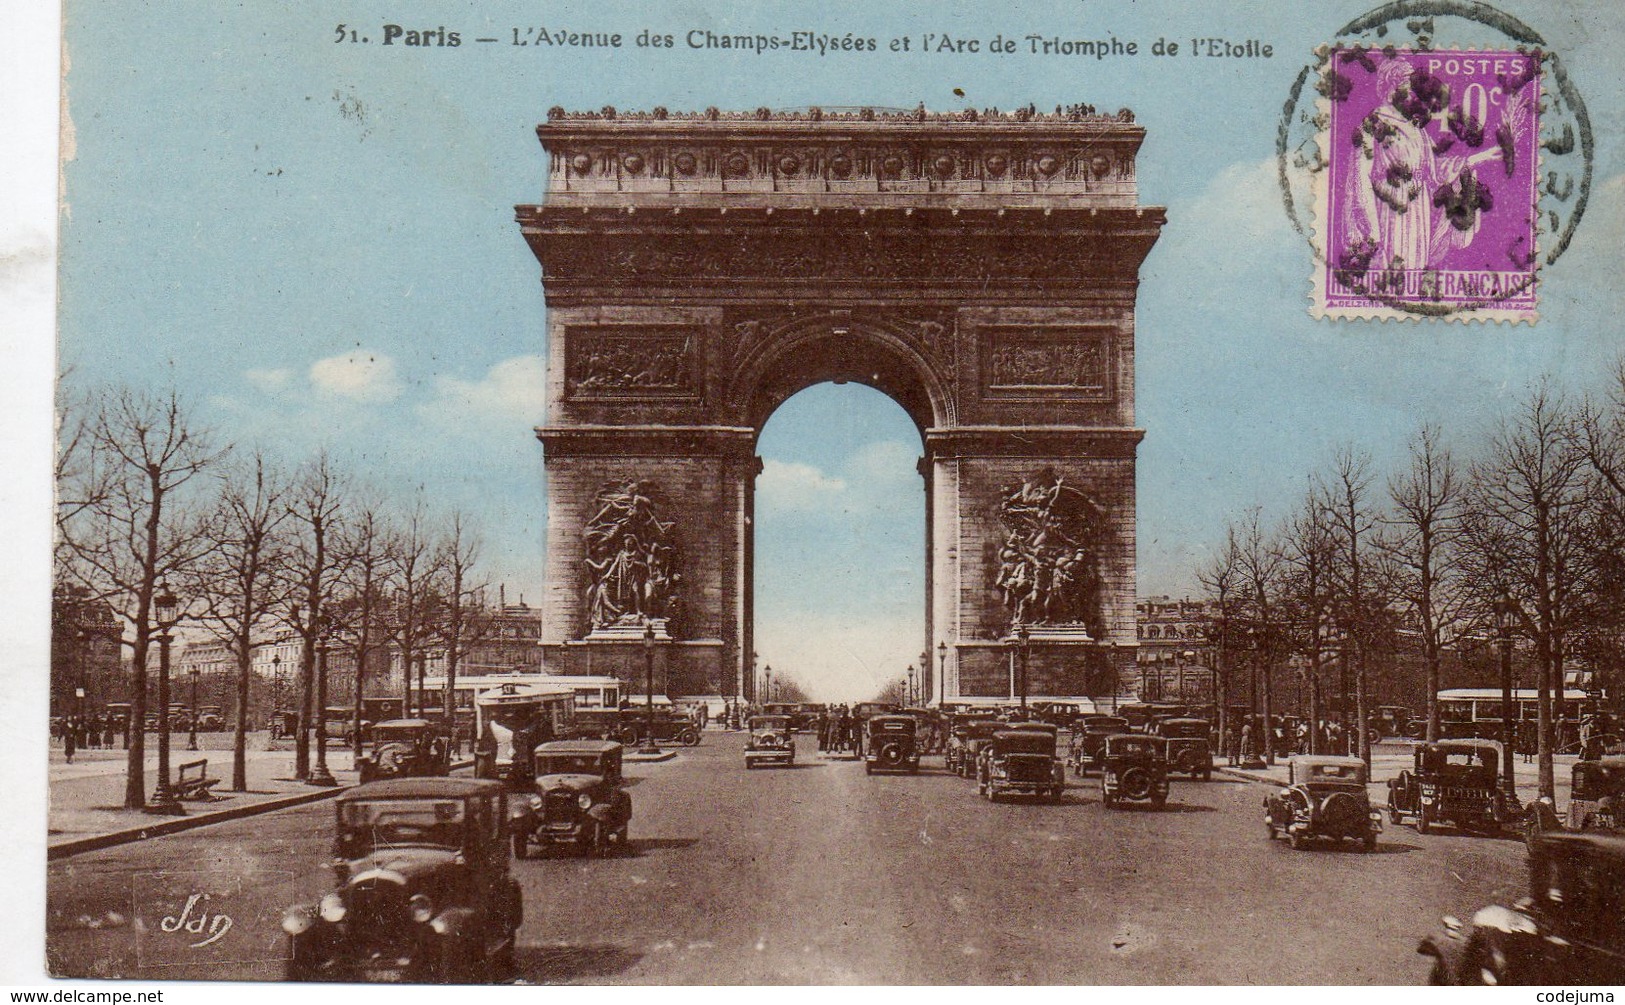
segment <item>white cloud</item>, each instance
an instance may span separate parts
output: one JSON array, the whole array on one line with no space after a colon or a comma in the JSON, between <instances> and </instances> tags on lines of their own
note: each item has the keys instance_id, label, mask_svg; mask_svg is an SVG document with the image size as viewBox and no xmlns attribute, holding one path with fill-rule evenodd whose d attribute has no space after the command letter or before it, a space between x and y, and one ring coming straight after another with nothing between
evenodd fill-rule
<instances>
[{"instance_id":1,"label":"white cloud","mask_svg":"<svg viewBox=\"0 0 1625 1005\"><path fill-rule=\"evenodd\" d=\"M480 418L496 418L516 420L534 424L541 421L544 408L546 384L546 363L541 355L525 355L503 360L492 366L482 378L473 381L445 375L436 379L434 399L424 405L423 412L437 418L458 421Z\"/></svg>"},{"instance_id":2,"label":"white cloud","mask_svg":"<svg viewBox=\"0 0 1625 1005\"><path fill-rule=\"evenodd\" d=\"M244 376L252 384L259 389L268 393L274 393L287 387L293 376L292 370L286 368L271 368L267 369L252 369L245 371Z\"/></svg>"},{"instance_id":3,"label":"white cloud","mask_svg":"<svg viewBox=\"0 0 1625 1005\"><path fill-rule=\"evenodd\" d=\"M889 494L892 489L901 486L919 489L924 485L918 474L917 465L920 455L920 447L896 440L882 440L863 445L853 455L847 467L849 475L870 489L883 489Z\"/></svg>"},{"instance_id":4,"label":"white cloud","mask_svg":"<svg viewBox=\"0 0 1625 1005\"><path fill-rule=\"evenodd\" d=\"M1281 197L1277 160L1273 156L1260 161L1235 163L1220 172L1198 196L1186 206L1170 206L1168 232L1174 240L1194 240L1207 245L1216 260L1222 260L1239 247L1263 238L1284 239L1291 229ZM1310 208L1300 200L1310 197L1306 183L1293 185L1294 200L1301 212Z\"/></svg>"},{"instance_id":5,"label":"white cloud","mask_svg":"<svg viewBox=\"0 0 1625 1005\"><path fill-rule=\"evenodd\" d=\"M848 486L844 479L828 475L816 467L803 463L764 459L762 474L757 478L756 489L759 506L769 506L782 511L810 511L826 509L837 496L846 492Z\"/></svg>"},{"instance_id":6,"label":"white cloud","mask_svg":"<svg viewBox=\"0 0 1625 1005\"><path fill-rule=\"evenodd\" d=\"M401 389L394 360L386 354L358 348L351 352L318 360L310 368L309 375L312 385L321 393L365 403L387 402L399 396Z\"/></svg>"}]
</instances>

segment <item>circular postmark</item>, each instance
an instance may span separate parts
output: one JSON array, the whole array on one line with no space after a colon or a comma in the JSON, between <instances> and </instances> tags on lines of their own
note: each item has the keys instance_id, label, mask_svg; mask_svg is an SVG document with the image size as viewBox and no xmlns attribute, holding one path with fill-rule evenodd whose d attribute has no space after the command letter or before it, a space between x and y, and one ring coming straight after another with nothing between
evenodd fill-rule
<instances>
[{"instance_id":1,"label":"circular postmark","mask_svg":"<svg viewBox=\"0 0 1625 1005\"><path fill-rule=\"evenodd\" d=\"M1311 247L1315 273L1314 314L1333 317L1402 316L1534 320L1537 271L1563 255L1585 211L1593 172L1593 136L1585 104L1558 57L1534 29L1487 5L1456 0L1397 0L1347 23L1297 75L1283 108L1276 145L1279 186L1288 220Z\"/></svg>"}]
</instances>

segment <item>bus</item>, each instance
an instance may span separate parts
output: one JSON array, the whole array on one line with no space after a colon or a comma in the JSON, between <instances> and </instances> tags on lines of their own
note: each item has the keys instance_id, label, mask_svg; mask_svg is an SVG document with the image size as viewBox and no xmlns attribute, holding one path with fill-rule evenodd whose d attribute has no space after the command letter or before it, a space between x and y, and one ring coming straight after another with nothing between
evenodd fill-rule
<instances>
[{"instance_id":1,"label":"bus","mask_svg":"<svg viewBox=\"0 0 1625 1005\"><path fill-rule=\"evenodd\" d=\"M1439 690L1438 695L1441 736L1447 738L1467 738L1502 739L1502 691L1497 688L1457 688ZM1559 750L1578 743L1581 720L1597 712L1597 701L1584 690L1570 688L1551 695L1556 744ZM1520 687L1512 691L1514 721L1517 725L1517 746L1521 753L1534 746L1534 726L1538 719L1538 690Z\"/></svg>"},{"instance_id":2,"label":"bus","mask_svg":"<svg viewBox=\"0 0 1625 1005\"><path fill-rule=\"evenodd\" d=\"M523 683L510 680L475 696L475 776L480 778L505 780L515 784L524 784L533 779L532 756L536 745L556 739L570 737L573 733L575 698L572 688L542 683Z\"/></svg>"},{"instance_id":3,"label":"bus","mask_svg":"<svg viewBox=\"0 0 1625 1005\"><path fill-rule=\"evenodd\" d=\"M576 707L583 709L613 709L619 707L624 691L624 683L614 676L572 676L541 673L496 673L486 674L457 675L454 688L455 705L459 722L472 721L475 696L510 683L567 688L573 693ZM442 708L445 675L426 677L425 682L426 699L419 702L427 705L426 712L433 713ZM414 699L418 698L419 692L414 688Z\"/></svg>"}]
</instances>

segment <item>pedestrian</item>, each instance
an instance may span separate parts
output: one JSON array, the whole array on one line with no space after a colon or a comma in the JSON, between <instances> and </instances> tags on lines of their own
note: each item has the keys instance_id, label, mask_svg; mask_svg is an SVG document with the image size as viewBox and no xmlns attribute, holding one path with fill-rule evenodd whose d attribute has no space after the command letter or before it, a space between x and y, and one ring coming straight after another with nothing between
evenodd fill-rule
<instances>
[{"instance_id":1,"label":"pedestrian","mask_svg":"<svg viewBox=\"0 0 1625 1005\"><path fill-rule=\"evenodd\" d=\"M1254 729L1253 724L1250 719L1242 725L1240 736L1241 763L1247 763L1253 761Z\"/></svg>"},{"instance_id":2,"label":"pedestrian","mask_svg":"<svg viewBox=\"0 0 1625 1005\"><path fill-rule=\"evenodd\" d=\"M70 718L64 731L64 746L66 763L72 764L77 744L78 723Z\"/></svg>"}]
</instances>

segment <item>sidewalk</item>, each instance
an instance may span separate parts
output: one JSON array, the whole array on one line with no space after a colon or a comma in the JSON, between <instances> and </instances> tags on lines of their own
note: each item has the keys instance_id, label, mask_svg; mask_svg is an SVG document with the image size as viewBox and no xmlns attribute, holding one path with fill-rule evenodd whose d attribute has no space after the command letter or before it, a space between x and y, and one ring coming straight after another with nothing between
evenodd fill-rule
<instances>
[{"instance_id":1,"label":"sidewalk","mask_svg":"<svg viewBox=\"0 0 1625 1005\"><path fill-rule=\"evenodd\" d=\"M1378 788L1385 805L1387 797L1387 781L1405 770L1412 770L1415 762L1411 744L1384 741L1373 748L1370 782L1376 799ZM1245 769L1229 766L1220 759L1215 759L1215 771L1232 777L1284 785L1288 776L1288 756L1278 756L1276 765L1263 769ZM1519 801L1526 805L1539 797L1538 765L1532 757L1527 763L1522 755L1514 758L1514 774ZM1568 803L1572 777L1571 767L1576 760L1576 755L1556 755L1554 759L1555 793L1557 809L1562 812Z\"/></svg>"},{"instance_id":2,"label":"sidewalk","mask_svg":"<svg viewBox=\"0 0 1625 1005\"><path fill-rule=\"evenodd\" d=\"M183 801L186 817L160 816L123 808L127 753L121 749L79 750L69 765L60 746L50 749L48 775L48 853L53 857L87 844L87 840L140 831L163 833L196 825L200 819L232 818L265 804L278 805L321 798L358 782L349 749L341 746L329 748L327 764L340 788L314 787L293 779L295 756L291 749L249 750L246 755L247 792L231 792L232 756L230 749L187 751L184 737L170 750L171 773L177 773L180 764L207 758L207 776L220 779L213 801ZM157 757L153 735L148 736L143 785L149 799L157 780Z\"/></svg>"}]
</instances>

